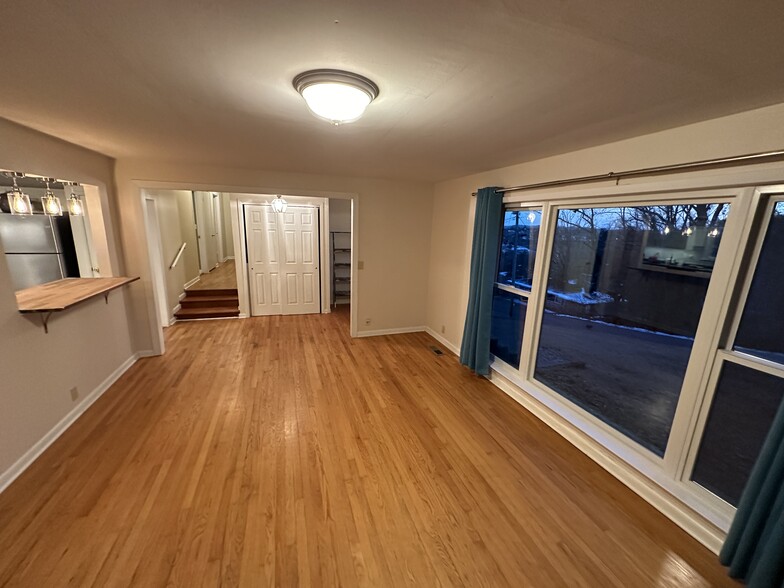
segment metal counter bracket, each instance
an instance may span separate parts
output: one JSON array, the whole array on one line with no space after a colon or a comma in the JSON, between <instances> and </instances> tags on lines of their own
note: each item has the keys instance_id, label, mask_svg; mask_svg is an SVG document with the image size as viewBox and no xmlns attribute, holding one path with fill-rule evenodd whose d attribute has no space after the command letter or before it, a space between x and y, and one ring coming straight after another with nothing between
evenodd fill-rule
<instances>
[{"instance_id":1,"label":"metal counter bracket","mask_svg":"<svg viewBox=\"0 0 784 588\"><path fill-rule=\"evenodd\" d=\"M41 316L44 329L45 333L48 334L48 322L50 318L53 313L51 310L50 312L44 313L39 313Z\"/></svg>"}]
</instances>

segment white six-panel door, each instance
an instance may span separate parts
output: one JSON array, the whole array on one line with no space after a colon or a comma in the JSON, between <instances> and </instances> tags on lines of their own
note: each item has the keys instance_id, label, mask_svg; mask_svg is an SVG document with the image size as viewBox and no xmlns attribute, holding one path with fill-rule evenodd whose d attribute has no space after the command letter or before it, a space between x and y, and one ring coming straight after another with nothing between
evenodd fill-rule
<instances>
[{"instance_id":1,"label":"white six-panel door","mask_svg":"<svg viewBox=\"0 0 784 588\"><path fill-rule=\"evenodd\" d=\"M251 314L255 316L278 314L304 314L320 312L319 238L317 207L289 205L285 213L275 213L269 205L245 205L251 308Z\"/></svg>"},{"instance_id":2,"label":"white six-panel door","mask_svg":"<svg viewBox=\"0 0 784 588\"><path fill-rule=\"evenodd\" d=\"M251 316L282 314L282 309L280 297L280 273L277 219L276 215L269 206L257 206L245 205L249 281L251 305Z\"/></svg>"}]
</instances>

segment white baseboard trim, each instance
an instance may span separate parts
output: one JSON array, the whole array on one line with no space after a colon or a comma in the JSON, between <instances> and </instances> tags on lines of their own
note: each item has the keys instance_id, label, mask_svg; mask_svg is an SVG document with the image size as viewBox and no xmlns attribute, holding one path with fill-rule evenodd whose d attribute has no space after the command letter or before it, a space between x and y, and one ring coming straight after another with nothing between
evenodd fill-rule
<instances>
[{"instance_id":1,"label":"white baseboard trim","mask_svg":"<svg viewBox=\"0 0 784 588\"><path fill-rule=\"evenodd\" d=\"M186 290L192 286L200 281L200 275L184 284L183 289ZM183 295L185 294L183 291Z\"/></svg>"},{"instance_id":2,"label":"white baseboard trim","mask_svg":"<svg viewBox=\"0 0 784 588\"><path fill-rule=\"evenodd\" d=\"M694 538L715 554L719 553L725 537L723 531L679 500L674 496L575 426L567 421L520 388L498 371L493 368L490 382L558 433L595 462Z\"/></svg>"},{"instance_id":3,"label":"white baseboard trim","mask_svg":"<svg viewBox=\"0 0 784 588\"><path fill-rule=\"evenodd\" d=\"M438 341L442 345L457 356L459 357L460 353L460 348L450 342L442 335L438 333L429 327L425 327L425 332Z\"/></svg>"},{"instance_id":4,"label":"white baseboard trim","mask_svg":"<svg viewBox=\"0 0 784 588\"><path fill-rule=\"evenodd\" d=\"M148 350L131 356L93 390L76 406L67 414L48 432L26 452L7 470L0 475L0 494L15 480L54 442L99 398L141 357L146 357L154 354Z\"/></svg>"},{"instance_id":5,"label":"white baseboard trim","mask_svg":"<svg viewBox=\"0 0 784 588\"><path fill-rule=\"evenodd\" d=\"M388 335L422 332L427 328L423 326L417 326L415 327L405 327L366 331L358 331L356 336L360 338L363 337L368 337Z\"/></svg>"}]
</instances>

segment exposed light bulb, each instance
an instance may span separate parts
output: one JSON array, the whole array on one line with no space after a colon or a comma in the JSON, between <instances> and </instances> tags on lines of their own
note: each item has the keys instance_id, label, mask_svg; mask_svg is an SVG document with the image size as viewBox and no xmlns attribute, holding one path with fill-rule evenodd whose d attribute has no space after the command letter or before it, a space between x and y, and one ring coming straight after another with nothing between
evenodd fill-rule
<instances>
[{"instance_id":1,"label":"exposed light bulb","mask_svg":"<svg viewBox=\"0 0 784 588\"><path fill-rule=\"evenodd\" d=\"M14 174L12 192L7 195L7 197L10 209L12 215L32 215L33 213L32 207L29 196L21 191L17 184L17 176Z\"/></svg>"},{"instance_id":2,"label":"exposed light bulb","mask_svg":"<svg viewBox=\"0 0 784 588\"><path fill-rule=\"evenodd\" d=\"M54 195L54 193L48 190L42 198L42 203L45 214L49 216L62 216L63 212L61 203L58 197Z\"/></svg>"},{"instance_id":3,"label":"exposed light bulb","mask_svg":"<svg viewBox=\"0 0 784 588\"><path fill-rule=\"evenodd\" d=\"M663 234L666 235L670 233L670 229L669 226L666 226L663 231Z\"/></svg>"},{"instance_id":4,"label":"exposed light bulb","mask_svg":"<svg viewBox=\"0 0 784 588\"><path fill-rule=\"evenodd\" d=\"M72 193L68 200L68 206L69 214L73 216L82 216L84 212L83 205L81 199L74 193Z\"/></svg>"},{"instance_id":5,"label":"exposed light bulb","mask_svg":"<svg viewBox=\"0 0 784 588\"><path fill-rule=\"evenodd\" d=\"M693 233L693 229L690 227L688 227L683 231L683 235L689 236L690 235Z\"/></svg>"},{"instance_id":6,"label":"exposed light bulb","mask_svg":"<svg viewBox=\"0 0 784 588\"><path fill-rule=\"evenodd\" d=\"M282 213L286 211L288 205L286 200L279 195L278 195L272 200L271 205L274 212L278 213Z\"/></svg>"},{"instance_id":7,"label":"exposed light bulb","mask_svg":"<svg viewBox=\"0 0 784 588\"><path fill-rule=\"evenodd\" d=\"M29 197L28 195L22 192L15 186L13 191L8 194L9 205L12 215L32 215L32 208Z\"/></svg>"}]
</instances>

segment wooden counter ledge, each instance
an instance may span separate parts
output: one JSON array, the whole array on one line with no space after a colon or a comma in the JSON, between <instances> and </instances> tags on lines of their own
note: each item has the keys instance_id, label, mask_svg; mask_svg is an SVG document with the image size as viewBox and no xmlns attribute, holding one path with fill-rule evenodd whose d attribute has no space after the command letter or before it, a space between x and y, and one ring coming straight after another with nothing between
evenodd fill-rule
<instances>
[{"instance_id":1,"label":"wooden counter ledge","mask_svg":"<svg viewBox=\"0 0 784 588\"><path fill-rule=\"evenodd\" d=\"M109 292L139 279L139 277L113 277L109 278L67 278L17 291L16 295L18 310L23 313L47 313L63 311L79 303L100 295L108 296Z\"/></svg>"}]
</instances>

